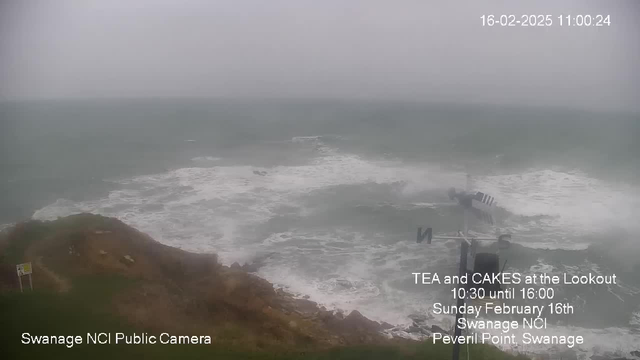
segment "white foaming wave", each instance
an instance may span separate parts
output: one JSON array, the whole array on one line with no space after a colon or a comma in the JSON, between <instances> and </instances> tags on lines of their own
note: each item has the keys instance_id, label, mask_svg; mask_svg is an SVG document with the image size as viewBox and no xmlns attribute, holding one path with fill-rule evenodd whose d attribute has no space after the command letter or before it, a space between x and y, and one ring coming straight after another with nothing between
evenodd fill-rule
<instances>
[{"instance_id":1,"label":"white foaming wave","mask_svg":"<svg viewBox=\"0 0 640 360\"><path fill-rule=\"evenodd\" d=\"M638 226L633 217L640 209L640 189L627 185L614 185L589 177L580 171L566 172L547 169L545 170L535 170L518 174L484 176L474 179L476 186L500 200L500 206L517 215L530 216L545 215L549 218L540 219L538 223L554 228L566 228L575 233L584 234L613 225L625 227Z\"/></svg>"},{"instance_id":2,"label":"white foaming wave","mask_svg":"<svg viewBox=\"0 0 640 360\"><path fill-rule=\"evenodd\" d=\"M97 207L97 205L91 204L94 202L88 202L76 203L70 200L64 199L57 199L54 203L35 211L31 218L38 220L55 220L56 218L78 213L87 212L93 212Z\"/></svg>"},{"instance_id":3,"label":"white foaming wave","mask_svg":"<svg viewBox=\"0 0 640 360\"><path fill-rule=\"evenodd\" d=\"M389 206L395 209L400 210L412 210L429 208L430 209L438 209L441 207L451 206L453 204L448 203L424 202L416 202L418 203L399 204L385 203L373 205L377 207L382 207Z\"/></svg>"},{"instance_id":4,"label":"white foaming wave","mask_svg":"<svg viewBox=\"0 0 640 360\"><path fill-rule=\"evenodd\" d=\"M515 335L517 339L522 339L522 334L526 332L530 333L534 336L543 336L545 335L554 336L581 335L584 339L584 344L580 345L576 344L572 349L579 353L587 354L586 359L590 359L593 354L616 354L619 356L623 354L628 354L636 349L638 334L629 329L621 328L614 328L594 329L570 326L559 326L548 324L545 329L525 329L521 327L517 329L512 329L510 333ZM521 343L516 345L508 344L496 345L504 350L527 354L548 354L550 349L550 345L538 344L525 344ZM497 336L502 335L501 330L488 329L483 331L490 333ZM562 345L556 347L562 350Z\"/></svg>"},{"instance_id":5,"label":"white foaming wave","mask_svg":"<svg viewBox=\"0 0 640 360\"><path fill-rule=\"evenodd\" d=\"M0 233L1 233L7 229L8 229L15 225L15 223L8 223L4 224L0 224Z\"/></svg>"},{"instance_id":6,"label":"white foaming wave","mask_svg":"<svg viewBox=\"0 0 640 360\"><path fill-rule=\"evenodd\" d=\"M272 282L275 286L283 288L299 296L306 295L319 305L331 310L338 310L348 312L357 310L369 318L378 321L384 321L396 325L407 325L411 323L407 316L411 313L427 313L428 307L422 308L418 305L429 303L429 298L424 296L420 299L398 292L394 294L383 284L379 284L377 280L371 278L365 279L359 274L342 273L342 268L336 268L341 275L324 279L318 278L311 278L306 274L301 274L283 265L270 264L260 269L259 275ZM389 301L393 298L404 301Z\"/></svg>"},{"instance_id":7,"label":"white foaming wave","mask_svg":"<svg viewBox=\"0 0 640 360\"><path fill-rule=\"evenodd\" d=\"M300 206L300 197L319 189L340 185L372 183L419 183L424 188L439 188L450 179L450 175L438 173L437 168L426 166L422 168L409 167L397 162L369 161L360 157L331 150L307 165L264 168L245 166L227 166L183 168L162 173L142 176L116 181L124 188L112 192L105 198L89 201L77 202L61 199L35 212L32 218L46 220L81 212L89 212L116 217L149 234L161 242L187 250L218 253L223 264L243 257L242 249L254 254L256 248L254 229L274 217L283 206L297 210L301 216L310 210ZM266 171L266 176L256 176L255 170ZM236 242L244 242L241 247Z\"/></svg>"},{"instance_id":8,"label":"white foaming wave","mask_svg":"<svg viewBox=\"0 0 640 360\"><path fill-rule=\"evenodd\" d=\"M349 310L357 309L370 318L395 324L411 324L406 315L413 313L429 313L428 305L435 300L428 294L413 295L394 289L388 282L407 277L414 270L395 266L418 257L431 264L441 260L442 252L434 251L435 242L428 248L399 243L387 246L363 245L363 235L346 236L339 233L323 237L319 234L284 233L280 238L271 236L262 243L256 243L252 227L266 222L276 214L279 206L286 205L300 210L299 197L315 190L337 185L347 184L404 182L406 195L425 190L447 187L463 178L460 174L444 173L434 166L408 167L396 162L372 162L356 156L329 151L310 164L302 166L281 166L267 169L244 166L221 166L209 168L184 168L160 174L137 177L119 182L126 188L110 193L107 198L77 203L66 200L60 200L36 212L33 218L48 219L80 212L92 212L116 217L148 233L160 242L192 251L218 253L223 263L241 262L272 247L285 246L282 252L292 251L309 256L296 257L306 262L322 259L346 258L350 261L337 268L339 276L325 278L303 273L290 261L286 263L271 262L259 272L268 280L302 294L310 295L313 300L328 307ZM518 213L515 205L526 203L526 195L517 183L504 180L511 187L505 187L506 201L483 185L482 189L499 198L501 205L514 205L512 211ZM321 239L320 249L306 248L300 249L300 244L292 242L306 237L310 243ZM381 283L374 273L380 270L395 270L394 274L385 274L386 281ZM375 256L385 259L383 264L371 268ZM354 248L345 249L340 243L356 243ZM264 176L257 176L252 172L257 169L268 173ZM495 178L494 190L500 189ZM569 200L559 203L564 206ZM560 210L556 215L562 218Z\"/></svg>"},{"instance_id":9,"label":"white foaming wave","mask_svg":"<svg viewBox=\"0 0 640 360\"><path fill-rule=\"evenodd\" d=\"M629 325L636 328L640 329L640 306L639 306L637 311L632 314L629 323Z\"/></svg>"},{"instance_id":10,"label":"white foaming wave","mask_svg":"<svg viewBox=\"0 0 640 360\"><path fill-rule=\"evenodd\" d=\"M362 243L363 234L353 234L348 238L340 236L341 232L346 234L348 232L339 230L331 232L327 231L308 232L300 229L289 231L272 235L262 243L266 246L275 246L281 256L280 261L273 261L259 271L260 275L295 293L306 294L320 304L330 309L338 309L350 311L354 309L354 305L378 296L379 291L372 276L372 268L364 261L367 245L358 247L357 243ZM314 253L321 256L312 257Z\"/></svg>"},{"instance_id":11,"label":"white foaming wave","mask_svg":"<svg viewBox=\"0 0 640 360\"><path fill-rule=\"evenodd\" d=\"M195 157L191 159L191 160L195 162L199 162L208 161L213 162L221 160L221 158L220 157L206 156L198 156L200 157Z\"/></svg>"},{"instance_id":12,"label":"white foaming wave","mask_svg":"<svg viewBox=\"0 0 640 360\"><path fill-rule=\"evenodd\" d=\"M406 315L403 308L400 312L391 314L386 306L377 306L370 304L371 300L380 296L380 290L374 281L351 276L346 274L326 279L309 278L306 274L301 274L285 266L271 264L259 269L258 275L274 283L276 287L283 288L298 296L306 295L319 305L331 310L336 310L349 312L356 309L370 318L378 320L389 320L393 321Z\"/></svg>"},{"instance_id":13,"label":"white foaming wave","mask_svg":"<svg viewBox=\"0 0 640 360\"><path fill-rule=\"evenodd\" d=\"M77 203L66 200L60 200L35 212L32 218L39 219L54 219L58 217L80 212L89 212L116 217L139 229L148 233L162 243L197 252L219 252L222 260L227 259L231 262L243 256L238 253L236 239L249 236L245 230L253 224L264 222L274 215L275 207L286 203L285 199L280 199L278 194L268 194L257 192L251 192L252 186L242 179L233 182L234 174L245 169L230 169L219 171L215 169L180 169L169 173L138 177L121 182L126 185L135 185L138 190L128 189L111 192L107 198ZM144 191L159 190L149 194ZM247 251L253 251L250 246L246 246Z\"/></svg>"},{"instance_id":14,"label":"white foaming wave","mask_svg":"<svg viewBox=\"0 0 640 360\"><path fill-rule=\"evenodd\" d=\"M319 135L315 136L299 136L293 137L290 141L294 143L312 142L316 142L320 140L322 137L322 135Z\"/></svg>"},{"instance_id":15,"label":"white foaming wave","mask_svg":"<svg viewBox=\"0 0 640 360\"><path fill-rule=\"evenodd\" d=\"M295 294L304 294L310 296L312 300L329 309L348 311L357 310L369 318L398 325L411 325L408 315L414 313L429 313L429 305L435 299L436 293L408 293L391 284L399 282L406 282L419 267L441 261L446 257L445 244L436 244L430 249L411 242L400 242L386 243L379 241L386 237L382 234L364 234L348 229L314 230L295 229L272 235L262 243L280 255L277 259L271 259L267 265L259 270L259 275Z\"/></svg>"},{"instance_id":16,"label":"white foaming wave","mask_svg":"<svg viewBox=\"0 0 640 360\"><path fill-rule=\"evenodd\" d=\"M370 161L354 155L336 153L320 157L308 165L296 166L278 166L270 169L262 168L258 169L267 172L266 176L257 178L252 172L258 168L246 166L234 166L210 168L184 168L164 175L168 177L175 177L179 185L193 187L208 186L215 181L221 181L228 182L234 189L229 188L225 189L232 195L262 188L269 190L299 195L330 186L360 184L369 182L382 184L402 182L406 184L406 188L413 186L420 186L421 190L436 189L460 177L456 174L442 173L439 168L425 164L421 167L409 167L397 162L385 161Z\"/></svg>"},{"instance_id":17,"label":"white foaming wave","mask_svg":"<svg viewBox=\"0 0 640 360\"><path fill-rule=\"evenodd\" d=\"M331 134L324 134L326 135L322 135L300 136L296 136L290 139L290 142L297 143L303 143L307 142L318 143L322 143L322 140L325 139L329 138L339 140L346 140L347 138L341 135Z\"/></svg>"},{"instance_id":18,"label":"white foaming wave","mask_svg":"<svg viewBox=\"0 0 640 360\"><path fill-rule=\"evenodd\" d=\"M436 189L447 183L453 176L449 174L444 174L427 165L421 168L409 167L396 162L386 161L370 161L354 155L333 154L325 156L308 165L295 167L275 168L274 176L276 180L274 184L280 190L298 190L306 192L330 186L369 183L384 184L402 182L408 187L420 183L423 189Z\"/></svg>"},{"instance_id":19,"label":"white foaming wave","mask_svg":"<svg viewBox=\"0 0 640 360\"><path fill-rule=\"evenodd\" d=\"M552 242L554 243L548 242L517 242L524 247L532 249L545 250L585 250L589 248L590 244L588 243L568 243Z\"/></svg>"},{"instance_id":20,"label":"white foaming wave","mask_svg":"<svg viewBox=\"0 0 640 360\"><path fill-rule=\"evenodd\" d=\"M530 273L537 274L543 273L546 274L553 274L555 270L555 268L551 265L544 263L542 259L539 258L537 261L537 264L533 265L529 268Z\"/></svg>"},{"instance_id":21,"label":"white foaming wave","mask_svg":"<svg viewBox=\"0 0 640 360\"><path fill-rule=\"evenodd\" d=\"M565 273L570 276L581 276L587 273L594 273L598 275L604 275L599 265L585 259L581 265L573 266L564 264L559 268L544 262L543 259L539 258L536 263L529 268L529 274L539 274L543 273L552 276L557 276L561 277ZM627 295L633 297L640 294L640 290L634 286L618 280L616 285L605 284L607 291L614 296L621 302L625 302L622 296Z\"/></svg>"}]
</instances>

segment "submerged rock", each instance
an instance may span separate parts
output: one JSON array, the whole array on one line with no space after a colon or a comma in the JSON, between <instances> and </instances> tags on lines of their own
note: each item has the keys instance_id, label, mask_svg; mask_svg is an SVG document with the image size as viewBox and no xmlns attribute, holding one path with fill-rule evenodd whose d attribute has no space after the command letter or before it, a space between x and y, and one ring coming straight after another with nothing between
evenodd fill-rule
<instances>
[{"instance_id":1,"label":"submerged rock","mask_svg":"<svg viewBox=\"0 0 640 360\"><path fill-rule=\"evenodd\" d=\"M394 326L386 322L383 322L380 324L382 329L386 330L394 328Z\"/></svg>"},{"instance_id":2,"label":"submerged rock","mask_svg":"<svg viewBox=\"0 0 640 360\"><path fill-rule=\"evenodd\" d=\"M421 333L421 328L415 325L412 325L407 328L407 332L412 333Z\"/></svg>"},{"instance_id":3,"label":"submerged rock","mask_svg":"<svg viewBox=\"0 0 640 360\"><path fill-rule=\"evenodd\" d=\"M413 322L417 324L421 324L426 323L426 322L428 319L426 315L418 314L412 314L408 316Z\"/></svg>"}]
</instances>

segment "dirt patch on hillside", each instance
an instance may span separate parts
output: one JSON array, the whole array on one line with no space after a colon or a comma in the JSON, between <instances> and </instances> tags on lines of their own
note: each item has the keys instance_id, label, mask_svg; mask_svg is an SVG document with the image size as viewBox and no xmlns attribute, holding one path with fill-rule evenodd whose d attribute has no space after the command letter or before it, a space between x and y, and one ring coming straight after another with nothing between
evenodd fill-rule
<instances>
[{"instance_id":1,"label":"dirt patch on hillside","mask_svg":"<svg viewBox=\"0 0 640 360\"><path fill-rule=\"evenodd\" d=\"M58 291L63 293L69 291L71 288L71 282L67 279L57 274L42 263L42 256L38 256L33 265L41 272L46 276L51 279Z\"/></svg>"}]
</instances>

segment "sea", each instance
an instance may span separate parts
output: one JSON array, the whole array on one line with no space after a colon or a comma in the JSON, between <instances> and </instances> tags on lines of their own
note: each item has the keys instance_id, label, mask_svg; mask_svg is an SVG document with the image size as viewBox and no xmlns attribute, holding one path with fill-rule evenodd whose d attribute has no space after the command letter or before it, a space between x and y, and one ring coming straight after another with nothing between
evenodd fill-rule
<instances>
[{"instance_id":1,"label":"sea","mask_svg":"<svg viewBox=\"0 0 640 360\"><path fill-rule=\"evenodd\" d=\"M0 222L3 228L28 219L48 220L85 211L118 218L165 244L200 253L217 253L222 264L262 262L257 274L279 287L339 312L357 310L369 318L391 324L395 335L417 338L429 334L415 326L451 328L453 317L433 314L433 303L453 304L452 285L416 284L413 273L458 274L459 241L435 240L430 244L416 242L417 227L432 227L434 235L451 235L462 229L463 210L446 195L449 188L464 189L469 173L472 189L492 195L497 202L494 225L472 217L469 233L476 236L513 235L510 248L498 250L492 244L478 251L497 252L505 272L543 275L617 275L617 285L553 285L554 299L512 300L516 304L569 303L573 308L573 314L547 314L547 329L527 330L535 334L584 336L586 342L573 348L579 359L596 354L628 354L640 348L640 221L640 114L510 106L319 100L146 99L142 100L77 100L0 103ZM561 351L555 345L501 345L508 350L530 353Z\"/></svg>"}]
</instances>

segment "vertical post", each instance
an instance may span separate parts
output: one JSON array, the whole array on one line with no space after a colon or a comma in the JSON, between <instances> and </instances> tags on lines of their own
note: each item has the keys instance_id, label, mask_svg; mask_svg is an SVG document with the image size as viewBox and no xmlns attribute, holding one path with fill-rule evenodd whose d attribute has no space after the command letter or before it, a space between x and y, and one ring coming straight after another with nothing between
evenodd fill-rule
<instances>
[{"instance_id":1,"label":"vertical post","mask_svg":"<svg viewBox=\"0 0 640 360\"><path fill-rule=\"evenodd\" d=\"M32 276L31 272L29 275L29 278L30 290L33 291Z\"/></svg>"},{"instance_id":2,"label":"vertical post","mask_svg":"<svg viewBox=\"0 0 640 360\"><path fill-rule=\"evenodd\" d=\"M459 274L461 277L467 273L468 244L466 240L461 242L459 266ZM463 219L464 237L467 238L468 234L469 210L465 207L463 215ZM459 311L456 315L455 324L455 331L454 335L457 340L461 334L462 330L459 324L459 319L463 316ZM460 346L459 342L453 344L452 360L459 360ZM472 182L470 174L466 174L466 184L465 191L470 193L472 185L471 182ZM458 297L457 302L457 308L460 309L464 306L465 300L463 297ZM459 287L467 287L461 283Z\"/></svg>"},{"instance_id":3,"label":"vertical post","mask_svg":"<svg viewBox=\"0 0 640 360\"><path fill-rule=\"evenodd\" d=\"M467 273L467 261L468 245L466 241L461 241L460 254L459 271L459 275L462 276ZM456 315L455 326L455 339L458 340L461 335L461 328L459 324L459 320L463 315L458 311ZM452 360L459 360L460 344L457 340L453 346ZM458 296L457 303L458 310L464 306L465 301L464 297ZM459 287L466 287L461 283Z\"/></svg>"},{"instance_id":4,"label":"vertical post","mask_svg":"<svg viewBox=\"0 0 640 360\"><path fill-rule=\"evenodd\" d=\"M464 237L468 237L468 226L469 210L465 208L463 211L463 231Z\"/></svg>"},{"instance_id":5,"label":"vertical post","mask_svg":"<svg viewBox=\"0 0 640 360\"><path fill-rule=\"evenodd\" d=\"M23 288L22 284L21 277L22 276L18 275L19 284L21 293L23 292Z\"/></svg>"},{"instance_id":6,"label":"vertical post","mask_svg":"<svg viewBox=\"0 0 640 360\"><path fill-rule=\"evenodd\" d=\"M465 238L466 237L468 237L468 228L469 216L469 212L465 206L463 217L464 215L464 220L463 218L464 223L463 228ZM467 173L466 178L466 185L465 189L466 193L471 191L472 183L471 175Z\"/></svg>"}]
</instances>

